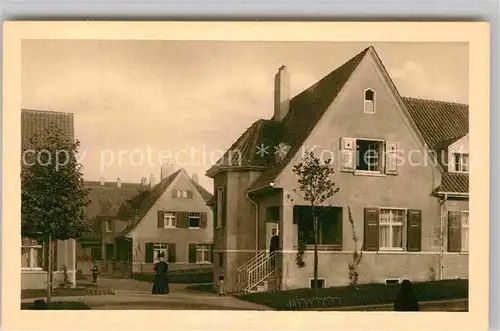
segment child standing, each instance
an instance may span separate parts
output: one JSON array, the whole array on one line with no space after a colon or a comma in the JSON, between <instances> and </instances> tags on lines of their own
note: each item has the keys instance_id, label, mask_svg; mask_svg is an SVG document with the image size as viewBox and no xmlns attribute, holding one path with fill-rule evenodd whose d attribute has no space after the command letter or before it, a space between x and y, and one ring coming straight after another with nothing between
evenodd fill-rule
<instances>
[{"instance_id":1,"label":"child standing","mask_svg":"<svg viewBox=\"0 0 500 331\"><path fill-rule=\"evenodd\" d=\"M226 291L224 281L224 276L222 275L219 276L218 294L220 296L224 296L226 295Z\"/></svg>"}]
</instances>

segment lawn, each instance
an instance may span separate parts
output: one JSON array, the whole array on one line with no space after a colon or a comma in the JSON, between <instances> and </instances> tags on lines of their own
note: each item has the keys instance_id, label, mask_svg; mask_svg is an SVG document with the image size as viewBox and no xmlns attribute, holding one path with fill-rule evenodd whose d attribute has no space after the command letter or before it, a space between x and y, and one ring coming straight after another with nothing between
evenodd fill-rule
<instances>
[{"instance_id":1,"label":"lawn","mask_svg":"<svg viewBox=\"0 0 500 331\"><path fill-rule=\"evenodd\" d=\"M56 302L58 301L50 303L50 307L42 308L35 307L33 303L22 303L21 305L21 309L26 310L41 310L39 309L46 310L46 309L53 310L87 310L91 309L89 306L82 302L78 301L62 301Z\"/></svg>"},{"instance_id":2,"label":"lawn","mask_svg":"<svg viewBox=\"0 0 500 331\"><path fill-rule=\"evenodd\" d=\"M320 306L325 302L330 305L334 300L323 300L329 297L332 298L338 297L335 302L335 307L344 307L383 304L392 304L394 301L399 290L399 285L387 286L384 284L367 284L365 285L359 285L357 289L349 287L333 287L320 289L316 292L312 289L301 289L277 292L265 292L246 294L237 297L240 299L264 305L280 310L294 310L298 307L297 302L303 299L302 302L309 301L316 301ZM434 301L468 298L468 280L444 280L432 282L413 283L418 301Z\"/></svg>"},{"instance_id":3,"label":"lawn","mask_svg":"<svg viewBox=\"0 0 500 331\"><path fill-rule=\"evenodd\" d=\"M63 288L57 287L52 289L52 296L55 297L77 296L96 295L110 295L114 294L114 290L111 288L103 287L99 287L94 284L90 283L85 283L83 284L78 284L77 287L71 288ZM47 293L46 289L26 289L21 291L21 298L35 298L46 297Z\"/></svg>"}]
</instances>

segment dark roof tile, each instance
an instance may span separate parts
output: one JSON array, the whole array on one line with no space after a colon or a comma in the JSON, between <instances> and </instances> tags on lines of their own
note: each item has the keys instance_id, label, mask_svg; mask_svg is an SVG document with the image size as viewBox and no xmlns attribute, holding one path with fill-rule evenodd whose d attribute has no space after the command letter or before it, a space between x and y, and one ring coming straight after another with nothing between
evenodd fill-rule
<instances>
[{"instance_id":1,"label":"dark roof tile","mask_svg":"<svg viewBox=\"0 0 500 331\"><path fill-rule=\"evenodd\" d=\"M469 175L466 173L457 173L447 172L443 174L440 185L436 191L442 193L469 193Z\"/></svg>"}]
</instances>

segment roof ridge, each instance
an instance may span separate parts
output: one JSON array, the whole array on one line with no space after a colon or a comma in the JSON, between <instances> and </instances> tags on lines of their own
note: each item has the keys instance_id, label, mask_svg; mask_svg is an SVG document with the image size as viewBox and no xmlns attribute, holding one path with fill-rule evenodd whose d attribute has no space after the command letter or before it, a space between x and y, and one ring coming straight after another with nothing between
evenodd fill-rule
<instances>
[{"instance_id":1,"label":"roof ridge","mask_svg":"<svg viewBox=\"0 0 500 331\"><path fill-rule=\"evenodd\" d=\"M64 114L74 115L74 113L72 112L60 111L48 110L38 109L34 109L22 108L21 111L24 112L30 112L47 113Z\"/></svg>"}]
</instances>

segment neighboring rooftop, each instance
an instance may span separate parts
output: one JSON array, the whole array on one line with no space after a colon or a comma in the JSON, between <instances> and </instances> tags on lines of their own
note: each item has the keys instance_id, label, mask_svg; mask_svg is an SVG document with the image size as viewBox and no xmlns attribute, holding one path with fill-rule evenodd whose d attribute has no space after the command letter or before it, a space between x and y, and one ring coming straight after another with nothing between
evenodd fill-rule
<instances>
[{"instance_id":1,"label":"neighboring rooftop","mask_svg":"<svg viewBox=\"0 0 500 331\"><path fill-rule=\"evenodd\" d=\"M74 117L73 113L40 110L22 109L21 112L21 145L23 149L32 148L31 139L37 136L37 140L42 142L50 125L53 125L62 130L69 139L74 139Z\"/></svg>"}]
</instances>

